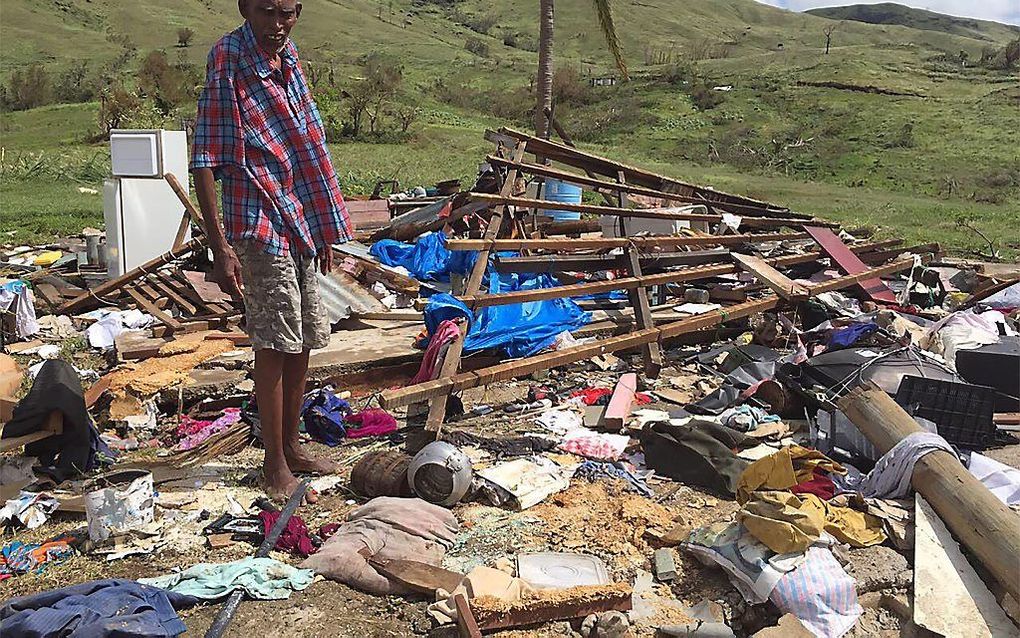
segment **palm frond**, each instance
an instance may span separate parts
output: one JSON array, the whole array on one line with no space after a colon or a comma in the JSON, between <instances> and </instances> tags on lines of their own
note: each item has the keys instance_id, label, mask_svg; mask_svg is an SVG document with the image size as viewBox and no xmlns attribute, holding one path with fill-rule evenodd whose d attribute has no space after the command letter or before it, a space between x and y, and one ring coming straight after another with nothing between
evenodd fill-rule
<instances>
[{"instance_id":1,"label":"palm frond","mask_svg":"<svg viewBox=\"0 0 1020 638\"><path fill-rule=\"evenodd\" d=\"M622 47L617 33L615 27L610 0L592 0L598 19L600 28L606 40L610 52L614 58L617 67L621 73L624 80L629 80L629 75L623 55Z\"/></svg>"}]
</instances>

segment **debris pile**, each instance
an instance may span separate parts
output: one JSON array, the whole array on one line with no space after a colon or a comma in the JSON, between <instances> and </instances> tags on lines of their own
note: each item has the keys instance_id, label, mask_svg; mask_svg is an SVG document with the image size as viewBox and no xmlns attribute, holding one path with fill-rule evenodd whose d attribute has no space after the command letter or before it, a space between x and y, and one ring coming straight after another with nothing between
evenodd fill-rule
<instances>
[{"instance_id":1,"label":"debris pile","mask_svg":"<svg viewBox=\"0 0 1020 638\"><path fill-rule=\"evenodd\" d=\"M293 621L292 635L329 633L331 618L315 607L336 604L336 636L370 624L392 635L811 636L916 635L919 628L945 636L1001 636L1017 634L1020 479L1020 268L945 258L937 245L910 246L762 201L681 182L545 139L502 128L485 136L495 146L469 191L453 180L426 191L350 203L357 240L335 247L335 271L318 277L334 330L329 347L312 354L302 417L302 444L320 446L340 470L305 480L286 504L274 504L259 490L260 426L242 304L212 282L201 223L183 188L175 188L189 214L171 251L107 281L88 257L97 231L51 246L7 246L0 256L0 422L1 581L0 634L56 635L37 620L53 617L76 635L103 635L115 621L125 635L221 634L231 622L261 632L258 607ZM320 500L300 505L307 489Z\"/></svg>"}]
</instances>

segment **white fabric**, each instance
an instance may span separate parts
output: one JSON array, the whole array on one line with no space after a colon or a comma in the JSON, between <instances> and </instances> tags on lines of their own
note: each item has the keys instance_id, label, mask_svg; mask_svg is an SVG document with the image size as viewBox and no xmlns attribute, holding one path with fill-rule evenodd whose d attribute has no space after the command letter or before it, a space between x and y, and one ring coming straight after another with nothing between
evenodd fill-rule
<instances>
[{"instance_id":1,"label":"white fabric","mask_svg":"<svg viewBox=\"0 0 1020 638\"><path fill-rule=\"evenodd\" d=\"M996 317L1001 318L1001 312L978 314L971 312L957 312L946 317L929 328L921 344L923 348L942 356L955 371L956 351L974 349L999 342L998 329L995 322Z\"/></svg>"},{"instance_id":2,"label":"white fabric","mask_svg":"<svg viewBox=\"0 0 1020 638\"><path fill-rule=\"evenodd\" d=\"M865 497L898 499L909 495L911 488L910 483L914 465L918 459L931 452L940 450L955 454L948 442L939 435L926 432L915 432L900 441L878 460L874 468L854 488Z\"/></svg>"},{"instance_id":3,"label":"white fabric","mask_svg":"<svg viewBox=\"0 0 1020 638\"><path fill-rule=\"evenodd\" d=\"M970 455L970 462L967 469L998 498L1009 506L1020 504L1020 470L1010 467L984 455L975 452Z\"/></svg>"},{"instance_id":4,"label":"white fabric","mask_svg":"<svg viewBox=\"0 0 1020 638\"><path fill-rule=\"evenodd\" d=\"M15 304L15 315L16 333L19 339L25 339L39 332L33 300L31 293L27 286L18 284L16 293L8 288L0 288L0 309L9 310L11 306Z\"/></svg>"},{"instance_id":5,"label":"white fabric","mask_svg":"<svg viewBox=\"0 0 1020 638\"><path fill-rule=\"evenodd\" d=\"M122 311L105 311L97 320L85 330L91 346L97 348L108 348L114 345L116 338L128 329L138 329L148 327L153 321L153 317L136 309Z\"/></svg>"}]
</instances>

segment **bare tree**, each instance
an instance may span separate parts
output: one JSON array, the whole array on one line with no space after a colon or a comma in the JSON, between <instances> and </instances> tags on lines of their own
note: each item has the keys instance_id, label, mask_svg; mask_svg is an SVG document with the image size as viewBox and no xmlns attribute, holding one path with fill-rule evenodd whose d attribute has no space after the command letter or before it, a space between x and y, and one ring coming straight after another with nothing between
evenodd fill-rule
<instances>
[{"instance_id":1,"label":"bare tree","mask_svg":"<svg viewBox=\"0 0 1020 638\"><path fill-rule=\"evenodd\" d=\"M834 23L827 26L822 30L825 36L825 55L829 54L830 47L832 34L838 27L840 23Z\"/></svg>"}]
</instances>

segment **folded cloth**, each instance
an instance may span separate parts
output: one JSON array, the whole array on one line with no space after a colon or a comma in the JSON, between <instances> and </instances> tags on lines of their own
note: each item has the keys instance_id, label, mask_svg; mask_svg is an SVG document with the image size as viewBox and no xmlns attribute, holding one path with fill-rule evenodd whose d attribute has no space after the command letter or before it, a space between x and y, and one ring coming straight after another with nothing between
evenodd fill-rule
<instances>
[{"instance_id":1,"label":"folded cloth","mask_svg":"<svg viewBox=\"0 0 1020 638\"><path fill-rule=\"evenodd\" d=\"M406 587L389 580L370 565L366 556L382 559L404 559L438 565L455 540L459 526L456 518L449 510L416 498L378 497L347 514L347 519L318 551L303 562L301 567L310 569L321 575L373 594L406 593Z\"/></svg>"},{"instance_id":2,"label":"folded cloth","mask_svg":"<svg viewBox=\"0 0 1020 638\"><path fill-rule=\"evenodd\" d=\"M292 591L304 590L314 579L313 571L306 569L299 569L271 558L259 558L249 557L232 563L214 564L200 563L180 572L152 578L139 578L138 582L169 590L184 595L200 599L213 600L224 597L240 588L251 598L266 600L288 599Z\"/></svg>"},{"instance_id":3,"label":"folded cloth","mask_svg":"<svg viewBox=\"0 0 1020 638\"><path fill-rule=\"evenodd\" d=\"M845 480L837 482L842 491L856 491L869 498L878 498L899 499L909 495L911 490L910 484L915 463L926 454L940 450L955 455L955 451L947 441L939 435L926 432L915 432L902 439L880 458L871 472L862 476L847 476Z\"/></svg>"},{"instance_id":4,"label":"folded cloth","mask_svg":"<svg viewBox=\"0 0 1020 638\"><path fill-rule=\"evenodd\" d=\"M12 599L6 601L0 611L0 635L27 638L124 638L175 637L187 631L187 627L178 617L175 610L189 606L196 601L192 598L129 580L110 579L89 582Z\"/></svg>"},{"instance_id":5,"label":"folded cloth","mask_svg":"<svg viewBox=\"0 0 1020 638\"><path fill-rule=\"evenodd\" d=\"M398 426L396 419L390 414L381 408L369 408L358 413L347 416L344 423L348 424L346 438L361 438L371 436L381 436L396 431ZM359 427L351 427L351 423Z\"/></svg>"}]
</instances>

